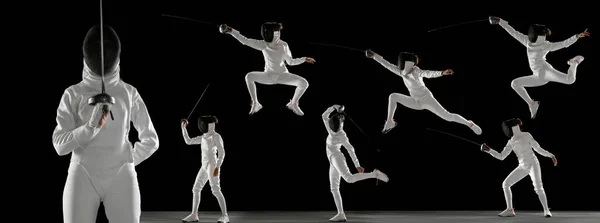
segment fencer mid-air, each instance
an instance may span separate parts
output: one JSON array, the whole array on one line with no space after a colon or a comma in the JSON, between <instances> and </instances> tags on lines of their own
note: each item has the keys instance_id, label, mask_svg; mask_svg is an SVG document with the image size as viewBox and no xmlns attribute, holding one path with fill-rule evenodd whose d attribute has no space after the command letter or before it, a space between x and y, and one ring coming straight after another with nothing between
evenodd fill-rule
<instances>
[{"instance_id":1,"label":"fencer mid-air","mask_svg":"<svg viewBox=\"0 0 600 223\"><path fill-rule=\"evenodd\" d=\"M63 194L63 214L65 223L95 223L99 204L103 203L109 221L139 223L141 214L140 195L135 167L152 155L159 147L158 137L143 99L136 88L120 79L120 57L121 47L119 38L115 30L108 26L104 26L104 41L101 41L100 26L94 26L88 31L83 44L84 63L83 64L82 81L69 87L64 91L58 107L56 119L57 125L53 133L53 144L59 156L63 156L71 153L71 161ZM106 93L113 97L115 104L99 103L92 106L88 104L88 99L101 91L104 81ZM138 133L139 142L131 143L128 138L131 122ZM102 65L101 51L104 51L104 69ZM111 111L114 115L107 120Z\"/></svg>"},{"instance_id":2,"label":"fencer mid-air","mask_svg":"<svg viewBox=\"0 0 600 223\"><path fill-rule=\"evenodd\" d=\"M532 120L536 117L540 105L539 101L533 100L526 91L525 87L536 87L544 85L549 82L553 82L565 84L573 84L576 79L576 73L578 65L584 60L584 56L578 55L567 61L570 66L567 74L561 72L556 69L546 61L546 55L550 52L566 48L572 45L580 38L588 36L587 28L584 32L572 36L564 41L558 42L551 42L546 39L551 35L551 30L544 25L536 24L530 25L528 35L518 32L504 20L500 18L491 16L490 21L491 24L498 24L503 28L516 40L526 47L529 66L533 74L528 76L524 76L515 79L510 83L515 92L528 104Z\"/></svg>"},{"instance_id":3,"label":"fencer mid-air","mask_svg":"<svg viewBox=\"0 0 600 223\"><path fill-rule=\"evenodd\" d=\"M190 138L186 129L188 122L187 120L183 119L181 123L182 132L184 140L187 145L201 145L202 158L201 167L196 177L192 190L193 194L192 213L181 221L187 222L195 222L199 221L198 210L200 204L201 192L207 181L209 181L211 187L212 193L218 201L222 214L221 218L218 221L218 223L227 223L229 220L225 198L221 190L220 183L220 170L225 157L225 152L221 135L215 131L215 125L219 122L215 116L202 116L198 118L198 127L202 135L192 138Z\"/></svg>"},{"instance_id":4,"label":"fencer mid-air","mask_svg":"<svg viewBox=\"0 0 600 223\"><path fill-rule=\"evenodd\" d=\"M345 114L343 113L344 107L337 105L333 105L326 110L322 115L322 119L328 133L328 136L326 140L326 153L330 164L329 171L330 187L338 213L334 217L329 220L333 222L342 222L346 221L346 218L343 207L342 198L340 192L340 178L343 178L346 182L351 183L367 179L374 178L388 183L389 179L387 175L376 169L369 173L364 173L364 168L362 168L356 155L354 148L350 143L348 137L343 129L345 117ZM346 162L346 158L340 149L341 145L345 148L350 156L352 161L358 172L359 173L352 174L349 169Z\"/></svg>"},{"instance_id":5,"label":"fencer mid-air","mask_svg":"<svg viewBox=\"0 0 600 223\"><path fill-rule=\"evenodd\" d=\"M314 63L314 59L309 57L293 58L288 43L281 39L282 24L278 23L268 22L263 24L261 29L263 40L252 39L244 36L238 31L226 25L220 25L220 32L230 34L242 44L261 51L265 60L264 71L256 71L250 72L245 76L248 90L251 96L252 104L250 115L259 111L262 107L258 100L256 87L256 83L268 85L280 84L292 86L296 87L294 95L290 102L285 106L297 115L301 116L305 115L299 106L299 101L302 96L309 86L308 81L304 78L295 74L290 73L286 67L285 63L292 66L299 65L305 62Z\"/></svg>"},{"instance_id":6,"label":"fencer mid-air","mask_svg":"<svg viewBox=\"0 0 600 223\"><path fill-rule=\"evenodd\" d=\"M525 176L529 175L532 181L535 192L537 193L544 210L544 217L552 217L548 204L542 181L540 165L534 151L546 157L551 158L555 167L557 164L557 159L553 154L543 149L530 133L521 131L522 120L515 118L503 121L502 126L505 135L511 139L508 142L500 153L490 147L485 143L481 145L481 150L488 153L499 160L504 160L513 150L518 159L519 166L509 174L502 184L507 208L497 216L506 217L514 217L515 215L512 200L512 194L511 187L516 183L523 179Z\"/></svg>"},{"instance_id":7,"label":"fencer mid-air","mask_svg":"<svg viewBox=\"0 0 600 223\"><path fill-rule=\"evenodd\" d=\"M472 121L466 119L460 115L451 113L444 109L440 104L433 96L431 91L424 85L423 78L435 78L453 74L453 70L449 69L442 71L423 70L418 67L419 59L417 55L413 53L403 52L399 54L397 66L390 63L381 56L370 50L366 50L366 57L372 58L390 71L402 78L405 85L409 91L410 97L399 93L391 93L388 100L388 109L387 118L382 132L386 133L392 130L397 124L394 120L395 111L398 103L415 110L420 110L424 109L428 110L447 121L460 123L468 127L479 136L482 133L482 129Z\"/></svg>"}]
</instances>

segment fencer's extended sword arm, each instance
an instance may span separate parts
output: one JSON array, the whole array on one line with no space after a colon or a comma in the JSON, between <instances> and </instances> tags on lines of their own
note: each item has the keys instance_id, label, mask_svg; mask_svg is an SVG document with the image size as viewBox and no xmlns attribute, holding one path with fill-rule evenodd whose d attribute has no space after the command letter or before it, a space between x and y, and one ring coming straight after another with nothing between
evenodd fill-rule
<instances>
[{"instance_id":1,"label":"fencer's extended sword arm","mask_svg":"<svg viewBox=\"0 0 600 223\"><path fill-rule=\"evenodd\" d=\"M541 155L550 158L552 158L554 155L541 147L539 144L533 137L530 133L528 133L529 143L530 145L533 149L535 151Z\"/></svg>"},{"instance_id":2,"label":"fencer's extended sword arm","mask_svg":"<svg viewBox=\"0 0 600 223\"><path fill-rule=\"evenodd\" d=\"M248 38L242 35L238 30L232 29L232 32L231 30L230 34L241 43L254 49L262 51L263 50L267 47L267 43L265 41L261 40L254 39Z\"/></svg>"},{"instance_id":3,"label":"fencer's extended sword arm","mask_svg":"<svg viewBox=\"0 0 600 223\"><path fill-rule=\"evenodd\" d=\"M150 157L154 153L158 150L159 146L159 141L157 133L154 127L148 112L147 107L144 102L138 91L134 88L132 92L133 97L133 104L131 114L131 119L133 126L136 130L138 134L139 141L135 142L133 149L133 157L134 165L138 165L142 162Z\"/></svg>"},{"instance_id":4,"label":"fencer's extended sword arm","mask_svg":"<svg viewBox=\"0 0 600 223\"><path fill-rule=\"evenodd\" d=\"M501 153L499 153L495 150L490 148L489 152L488 153L493 156L493 157L502 161L503 160L512 152L512 147L511 145L507 143L507 145L506 145Z\"/></svg>"},{"instance_id":5,"label":"fencer's extended sword arm","mask_svg":"<svg viewBox=\"0 0 600 223\"><path fill-rule=\"evenodd\" d=\"M70 106L72 100L76 100L70 89L66 89L58 106L56 119L57 125L54 130L53 135L53 145L58 155L62 156L66 155L79 148L83 148L99 133L100 129L89 126L87 121L80 125L75 120L76 114Z\"/></svg>"},{"instance_id":6,"label":"fencer's extended sword arm","mask_svg":"<svg viewBox=\"0 0 600 223\"><path fill-rule=\"evenodd\" d=\"M574 35L569 38L560 42L552 42L549 44L548 45L548 50L551 51L555 51L570 47L573 44L578 41L577 35Z\"/></svg>"},{"instance_id":7,"label":"fencer's extended sword arm","mask_svg":"<svg viewBox=\"0 0 600 223\"><path fill-rule=\"evenodd\" d=\"M293 58L291 51L288 44L286 42L285 44L285 54L284 58L287 64L291 66L299 65L305 62L306 61L306 57L297 58Z\"/></svg>"},{"instance_id":8,"label":"fencer's extended sword arm","mask_svg":"<svg viewBox=\"0 0 600 223\"><path fill-rule=\"evenodd\" d=\"M414 67L413 68L413 73L418 74L416 75L421 77L428 78L433 78L442 77L443 75L442 76L443 71L427 70L423 70L416 66Z\"/></svg>"},{"instance_id":9,"label":"fencer's extended sword arm","mask_svg":"<svg viewBox=\"0 0 600 223\"><path fill-rule=\"evenodd\" d=\"M356 154L354 148L349 141L350 140L346 137L343 143L342 144L347 151L350 157L356 168L360 167L360 164Z\"/></svg>"},{"instance_id":10,"label":"fencer's extended sword arm","mask_svg":"<svg viewBox=\"0 0 600 223\"><path fill-rule=\"evenodd\" d=\"M516 30L511 26L509 25L507 21L500 19L499 25L507 31L512 37L518 41L523 45L526 46L529 40L528 41L528 36L521 33Z\"/></svg>"},{"instance_id":11,"label":"fencer's extended sword arm","mask_svg":"<svg viewBox=\"0 0 600 223\"><path fill-rule=\"evenodd\" d=\"M224 146L222 138L220 134L216 134L215 137L216 142L215 144L217 148L218 157L216 167L220 168L224 162L225 154Z\"/></svg>"},{"instance_id":12,"label":"fencer's extended sword arm","mask_svg":"<svg viewBox=\"0 0 600 223\"><path fill-rule=\"evenodd\" d=\"M381 56L377 54L375 54L373 58L373 59L379 63L384 67L395 74L401 76L401 73L398 66L395 65L390 63Z\"/></svg>"},{"instance_id":13,"label":"fencer's extended sword arm","mask_svg":"<svg viewBox=\"0 0 600 223\"><path fill-rule=\"evenodd\" d=\"M201 136L193 137L195 138L190 138L185 125L182 123L181 122L182 133L184 140L187 145L196 145L201 144Z\"/></svg>"},{"instance_id":14,"label":"fencer's extended sword arm","mask_svg":"<svg viewBox=\"0 0 600 223\"><path fill-rule=\"evenodd\" d=\"M333 107L334 106L330 107L322 114L322 119L329 135L334 134L334 132L330 129L329 124L329 115L336 109Z\"/></svg>"}]
</instances>

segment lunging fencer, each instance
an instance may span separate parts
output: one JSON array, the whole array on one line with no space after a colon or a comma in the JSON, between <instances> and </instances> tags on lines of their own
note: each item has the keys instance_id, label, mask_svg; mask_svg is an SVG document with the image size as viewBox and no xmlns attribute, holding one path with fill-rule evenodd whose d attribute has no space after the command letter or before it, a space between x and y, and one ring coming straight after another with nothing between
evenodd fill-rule
<instances>
[{"instance_id":1,"label":"lunging fencer","mask_svg":"<svg viewBox=\"0 0 600 223\"><path fill-rule=\"evenodd\" d=\"M265 62L264 71L257 71L249 72L245 77L247 86L252 102L252 106L249 114L251 115L262 109L262 105L259 102L256 87L256 83L267 85L282 84L296 87L294 95L286 107L294 112L297 116L303 116L304 112L299 108L299 101L307 89L309 85L308 81L304 78L298 75L289 72L285 64L286 63L291 66L299 65L305 62L312 63L316 62L313 58L307 57L293 58L288 43L281 39L281 31L283 27L281 23L268 22L263 24L261 28L263 40L252 39L244 36L238 31L224 24L220 26L221 33L226 33L231 35L244 45L245 45L262 52Z\"/></svg>"},{"instance_id":2,"label":"lunging fencer","mask_svg":"<svg viewBox=\"0 0 600 223\"><path fill-rule=\"evenodd\" d=\"M548 53L569 47L579 39L590 35L586 30L579 34L574 35L564 41L558 42L551 42L546 39L551 35L551 30L544 25L536 24L530 25L528 35L519 32L509 25L508 22L500 18L491 16L490 19L490 24L498 24L510 34L513 38L526 47L529 66L532 72L532 75L520 77L515 79L511 82L511 86L520 97L528 104L530 113L532 120L536 117L540 105L539 101L536 101L531 98L524 87L536 87L544 85L549 82L553 82L572 85L576 80L576 73L578 65L584 60L584 56L578 55L567 61L569 66L567 74L561 72L556 69L545 60Z\"/></svg>"},{"instance_id":3,"label":"lunging fencer","mask_svg":"<svg viewBox=\"0 0 600 223\"><path fill-rule=\"evenodd\" d=\"M65 90L58 106L56 118L57 125L53 133L53 144L59 156L71 154L70 164L63 194L63 214L65 223L95 223L99 206L102 202L108 219L111 223L139 223L141 212L141 197L135 167L151 156L159 147L158 137L143 99L136 88L120 79L120 59L121 45L117 33L109 26L103 27L104 41L101 41L100 26L96 25L89 30L83 42L83 62L82 81L69 87ZM114 103L98 103L93 106L89 106L88 99L102 91L102 75L104 75L105 92L114 98ZM128 138L132 122L138 133L139 141L132 145ZM104 51L104 70L102 66L101 51ZM107 118L112 111L112 117Z\"/></svg>"},{"instance_id":4,"label":"lunging fencer","mask_svg":"<svg viewBox=\"0 0 600 223\"><path fill-rule=\"evenodd\" d=\"M506 178L503 182L502 186L504 193L506 205L506 210L497 215L501 217L514 217L515 213L513 207L511 187L525 177L529 175L532 181L534 189L543 207L545 217L552 217L548 204L546 194L543 185L540 164L534 152L534 151L546 157L551 158L555 167L557 164L557 159L553 154L543 149L530 133L521 131L522 121L516 117L503 122L502 127L505 135L511 139L508 142L500 153L490 147L485 143L481 145L481 150L488 153L497 159L504 160L513 150L517 157L519 164Z\"/></svg>"},{"instance_id":5,"label":"lunging fencer","mask_svg":"<svg viewBox=\"0 0 600 223\"><path fill-rule=\"evenodd\" d=\"M355 152L354 148L350 143L348 137L343 129L345 117L343 112L344 108L339 105L332 105L321 115L328 134L326 141L326 152L330 165L329 171L330 187L338 213L334 217L329 220L333 222L345 222L346 218L343 207L342 198L340 192L340 179L343 178L346 182L351 183L372 178L386 182L390 181L387 175L376 169L369 173L364 173L364 168L360 166L360 164ZM345 148L350 156L352 161L358 172L359 173L352 174L349 169L346 162L346 158L340 149L341 145Z\"/></svg>"},{"instance_id":6,"label":"lunging fencer","mask_svg":"<svg viewBox=\"0 0 600 223\"><path fill-rule=\"evenodd\" d=\"M182 133L184 140L187 145L201 145L202 163L201 167L198 173L192 190L193 194L192 213L182 220L184 222L195 222L199 221L198 210L200 204L201 192L208 180L211 187L212 193L218 201L222 214L221 218L218 219L218 223L225 223L229 222L229 218L225 199L220 186L220 170L225 157L225 152L222 138L220 134L215 131L215 126L218 122L218 119L214 116L202 116L198 118L198 127L202 135L191 138L189 136L186 128L189 123L184 118L181 122Z\"/></svg>"},{"instance_id":7,"label":"lunging fencer","mask_svg":"<svg viewBox=\"0 0 600 223\"><path fill-rule=\"evenodd\" d=\"M466 119L460 115L449 112L441 106L439 102L434 98L432 93L424 84L423 78L435 78L453 74L453 70L449 69L442 71L423 70L418 67L419 59L415 53L403 52L399 54L397 66L390 63L381 56L370 50L366 50L366 57L372 58L393 73L401 77L411 96L398 93L391 93L388 100L388 107L387 118L382 132L387 133L397 126L397 124L394 119L395 112L397 107L397 102L408 108L416 110L421 110L425 109L430 111L445 120L451 122L456 122L464 125L470 128L476 135L482 135L482 129L472 121Z\"/></svg>"}]
</instances>

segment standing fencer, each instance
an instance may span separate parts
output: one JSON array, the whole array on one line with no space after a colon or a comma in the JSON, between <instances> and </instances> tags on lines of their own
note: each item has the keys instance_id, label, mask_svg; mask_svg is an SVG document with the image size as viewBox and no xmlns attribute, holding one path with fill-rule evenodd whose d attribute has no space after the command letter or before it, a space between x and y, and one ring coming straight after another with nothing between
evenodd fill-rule
<instances>
[{"instance_id":1,"label":"standing fencer","mask_svg":"<svg viewBox=\"0 0 600 223\"><path fill-rule=\"evenodd\" d=\"M110 26L104 26L104 74L106 93L115 98L115 104L100 103L93 106L88 105L88 99L101 91L102 84L100 26L96 25L89 30L83 43L84 62L81 82L67 88L64 92L57 110L57 125L53 133L53 144L59 156L63 156L71 153L71 161L63 194L63 214L65 223L95 223L100 202L104 204L106 214L110 222L119 222L136 223L140 222L141 208L141 199L135 167L148 158L158 149L159 140L145 104L137 89L120 79L120 41L116 32ZM139 142L132 145L128 138L131 122L138 133ZM111 119L107 120L108 115L112 112Z\"/></svg>"},{"instance_id":2,"label":"standing fencer","mask_svg":"<svg viewBox=\"0 0 600 223\"><path fill-rule=\"evenodd\" d=\"M299 65L305 62L314 63L314 59L309 57L293 58L288 43L281 39L282 23L267 22L262 25L261 30L263 40L252 39L244 36L238 31L226 25L220 25L220 32L230 34L242 44L261 51L265 60L264 71L256 71L250 72L245 76L246 84L252 100L252 106L249 114L251 115L259 111L262 107L258 100L256 87L256 83L268 85L280 84L292 86L296 87L294 95L290 102L285 106L297 115L301 116L305 115L299 106L299 101L302 96L309 86L308 82L305 78L289 72L285 64L286 63L291 66Z\"/></svg>"},{"instance_id":3,"label":"standing fencer","mask_svg":"<svg viewBox=\"0 0 600 223\"><path fill-rule=\"evenodd\" d=\"M329 171L330 187L338 213L329 220L333 222L345 222L346 218L343 207L342 198L339 190L340 186L340 178L343 178L346 182L351 183L367 179L374 178L386 182L390 181L387 175L376 169L369 173L364 173L364 168L361 167L358 159L355 153L354 147L350 144L349 140L343 128L345 118L345 114L343 113L344 107L337 105L332 105L321 115L326 128L328 135L326 142L326 152L330 165ZM352 174L349 169L346 162L346 158L340 149L341 145L345 148L350 156L358 172L359 173Z\"/></svg>"},{"instance_id":4,"label":"standing fencer","mask_svg":"<svg viewBox=\"0 0 600 223\"><path fill-rule=\"evenodd\" d=\"M511 82L511 86L516 92L528 105L532 119L535 118L540 105L539 101L536 101L531 98L524 87L536 87L544 85L549 82L553 82L565 84L573 84L576 79L576 73L578 65L584 60L584 57L579 55L567 61L570 66L568 70L568 75L557 70L546 61L546 55L550 52L566 48L572 45L580 38L588 36L587 28L584 32L572 36L564 41L558 42L550 42L545 39L551 35L551 30L544 25L536 24L530 25L528 35L522 34L509 25L508 22L500 18L491 16L490 19L490 24L498 24L503 28L514 38L519 42L526 47L529 66L533 73L532 75L520 77L515 79Z\"/></svg>"},{"instance_id":5,"label":"standing fencer","mask_svg":"<svg viewBox=\"0 0 600 223\"><path fill-rule=\"evenodd\" d=\"M516 118L503 121L502 126L505 135L511 139L508 142L501 153L493 149L486 144L482 144L481 150L488 153L499 160L504 160L513 150L518 159L519 166L509 174L502 184L506 203L507 209L497 215L503 217L514 217L515 215L512 200L512 194L511 187L529 174L535 190L543 207L545 217L552 217L548 204L542 181L541 171L539 162L535 154L532 149L543 156L551 158L555 167L557 164L557 160L555 156L542 148L530 133L521 131L522 120Z\"/></svg>"},{"instance_id":6,"label":"standing fencer","mask_svg":"<svg viewBox=\"0 0 600 223\"><path fill-rule=\"evenodd\" d=\"M482 135L482 129L472 121L466 119L460 115L449 112L441 106L439 102L434 98L431 91L424 85L423 78L436 78L445 75L452 75L454 70L448 69L441 71L422 70L418 67L419 59L415 53L401 52L398 58L398 66L392 64L387 61L381 56L370 50L366 50L366 57L372 58L376 61L395 74L401 77L410 94L410 97L399 93L391 93L388 100L388 109L387 118L382 132L386 133L392 130L398 124L393 120L395 112L398 103L415 110L420 110L424 109L428 110L447 121L460 123L472 129L472 131L478 135Z\"/></svg>"},{"instance_id":7,"label":"standing fencer","mask_svg":"<svg viewBox=\"0 0 600 223\"><path fill-rule=\"evenodd\" d=\"M223 216L217 221L220 223L227 223L229 220L225 198L221 190L220 183L220 169L223 163L225 155L225 152L221 135L215 131L215 126L218 122L218 119L214 116L202 116L198 118L198 127L202 135L192 138L190 138L186 129L188 122L187 120L183 119L181 124L182 132L184 140L187 145L201 145L202 164L194 183L192 193L193 191L193 200L192 213L181 221L186 222L195 222L199 221L198 214L198 210L201 196L201 192L207 181L210 182L211 189L213 194L217 200Z\"/></svg>"}]
</instances>

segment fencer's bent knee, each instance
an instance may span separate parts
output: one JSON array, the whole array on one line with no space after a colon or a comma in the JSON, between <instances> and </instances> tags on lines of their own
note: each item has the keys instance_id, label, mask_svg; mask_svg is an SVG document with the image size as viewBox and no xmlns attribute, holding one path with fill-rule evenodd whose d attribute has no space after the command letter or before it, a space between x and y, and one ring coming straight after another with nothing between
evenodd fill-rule
<instances>
[{"instance_id":1,"label":"fencer's bent knee","mask_svg":"<svg viewBox=\"0 0 600 223\"><path fill-rule=\"evenodd\" d=\"M309 85L308 81L306 79L302 78L298 86L300 88L307 89Z\"/></svg>"},{"instance_id":2,"label":"fencer's bent knee","mask_svg":"<svg viewBox=\"0 0 600 223\"><path fill-rule=\"evenodd\" d=\"M398 101L398 95L397 93L393 93L389 95L388 100L391 101Z\"/></svg>"},{"instance_id":3,"label":"fencer's bent knee","mask_svg":"<svg viewBox=\"0 0 600 223\"><path fill-rule=\"evenodd\" d=\"M519 83L518 85L517 80L512 80L511 82L511 86L514 90L515 89L519 87Z\"/></svg>"},{"instance_id":4,"label":"fencer's bent knee","mask_svg":"<svg viewBox=\"0 0 600 223\"><path fill-rule=\"evenodd\" d=\"M254 79L255 74L252 72L248 72L250 73L247 73L245 77L245 81L248 82L253 81Z\"/></svg>"},{"instance_id":5,"label":"fencer's bent knee","mask_svg":"<svg viewBox=\"0 0 600 223\"><path fill-rule=\"evenodd\" d=\"M509 182L505 180L504 182L503 180L502 187L502 188L507 189L505 188L510 188L512 185L512 183L509 183Z\"/></svg>"}]
</instances>

